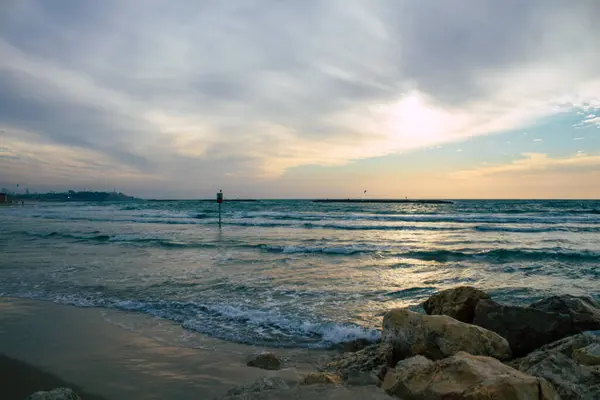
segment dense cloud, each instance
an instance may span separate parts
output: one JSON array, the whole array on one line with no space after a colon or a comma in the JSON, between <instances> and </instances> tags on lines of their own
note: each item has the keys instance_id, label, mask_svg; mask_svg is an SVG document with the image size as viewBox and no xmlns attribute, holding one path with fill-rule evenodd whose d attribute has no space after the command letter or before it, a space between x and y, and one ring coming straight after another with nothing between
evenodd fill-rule
<instances>
[{"instance_id":1,"label":"dense cloud","mask_svg":"<svg viewBox=\"0 0 600 400\"><path fill-rule=\"evenodd\" d=\"M341 165L347 162L517 128L542 117L577 106L600 107L600 3L594 0L571 2L550 0L466 1L427 2L408 0L371 1L347 0L316 1L252 0L243 2L142 0L90 2L74 0L3 0L0 16L0 79L1 181L24 179L34 184L51 180L68 183L95 182L99 179L148 191L194 182L197 187L223 181L237 184L279 176L291 168L306 165ZM89 169L69 162L85 153ZM42 158L49 147L55 155L52 160ZM46 161L45 177L35 160Z\"/></svg>"}]
</instances>

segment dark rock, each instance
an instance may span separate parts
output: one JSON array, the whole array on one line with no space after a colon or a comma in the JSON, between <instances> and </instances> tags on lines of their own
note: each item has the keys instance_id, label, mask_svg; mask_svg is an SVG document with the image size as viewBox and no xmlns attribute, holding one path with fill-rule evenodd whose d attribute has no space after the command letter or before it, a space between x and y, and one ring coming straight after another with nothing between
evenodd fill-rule
<instances>
[{"instance_id":1,"label":"dark rock","mask_svg":"<svg viewBox=\"0 0 600 400\"><path fill-rule=\"evenodd\" d=\"M489 295L485 292L473 287L463 286L442 291L430 297L423 305L427 314L432 315L447 315L460 321L470 323L473 321L476 306L480 299L489 299Z\"/></svg>"},{"instance_id":2,"label":"dark rock","mask_svg":"<svg viewBox=\"0 0 600 400\"><path fill-rule=\"evenodd\" d=\"M521 359L535 360L537 356L544 358L547 353L561 353L570 358L572 358L575 351L591 344L600 342L600 337L586 334L576 334L578 335L569 336L546 345L534 352ZM516 360L511 362L511 364L520 361Z\"/></svg>"},{"instance_id":3,"label":"dark rock","mask_svg":"<svg viewBox=\"0 0 600 400\"><path fill-rule=\"evenodd\" d=\"M382 387L388 394L404 399L421 400L445 399L458 400L487 400L491 399L500 400L559 400L558 396L551 384L544 379L535 377L516 370L491 357L474 356L464 352L460 352L453 356L434 362L420 356L415 357L401 361L395 368L390 370L384 380Z\"/></svg>"},{"instance_id":4,"label":"dark rock","mask_svg":"<svg viewBox=\"0 0 600 400\"><path fill-rule=\"evenodd\" d=\"M248 366L255 367L268 370L279 370L283 364L280 360L275 354L267 352L252 356L249 360L246 365Z\"/></svg>"},{"instance_id":5,"label":"dark rock","mask_svg":"<svg viewBox=\"0 0 600 400\"><path fill-rule=\"evenodd\" d=\"M582 349L600 344L600 337L585 334L573 335L549 344L529 354L523 358L512 361L510 365L519 370L532 375L546 379L552 384L563 400L593 399L600 400L600 367L586 365L577 358Z\"/></svg>"},{"instance_id":6,"label":"dark rock","mask_svg":"<svg viewBox=\"0 0 600 400\"><path fill-rule=\"evenodd\" d=\"M544 345L564 337L570 332L570 320L567 315L544 311L529 307L522 307L502 305L490 300L479 300L475 312L474 324L494 332L507 339L510 344L514 357L520 357L539 348Z\"/></svg>"},{"instance_id":7,"label":"dark rock","mask_svg":"<svg viewBox=\"0 0 600 400\"><path fill-rule=\"evenodd\" d=\"M26 400L81 400L81 397L76 394L72 389L66 388L58 388L48 391L39 391L29 396L28 396Z\"/></svg>"},{"instance_id":8,"label":"dark rock","mask_svg":"<svg viewBox=\"0 0 600 400\"><path fill-rule=\"evenodd\" d=\"M548 312L552 312L569 315L571 328L569 334L575 334L590 330L600 330L600 305L590 297L580 297L568 295L563 295L559 296L554 296L535 303L529 307Z\"/></svg>"},{"instance_id":9,"label":"dark rock","mask_svg":"<svg viewBox=\"0 0 600 400\"><path fill-rule=\"evenodd\" d=\"M491 331L474 325L464 323L445 315L425 315L413 312L407 309L394 309L389 311L384 315L382 336L383 341L393 346L393 360L397 360L417 355L422 355L434 360L451 356L461 351L467 352L474 355L481 355L494 357L502 360L509 359L511 355L510 346L506 339Z\"/></svg>"}]
</instances>

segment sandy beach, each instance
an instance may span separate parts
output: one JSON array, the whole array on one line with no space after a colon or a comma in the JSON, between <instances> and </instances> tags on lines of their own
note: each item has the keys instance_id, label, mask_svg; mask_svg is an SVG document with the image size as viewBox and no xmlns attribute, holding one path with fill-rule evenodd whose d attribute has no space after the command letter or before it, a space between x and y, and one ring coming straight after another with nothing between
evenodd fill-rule
<instances>
[{"instance_id":1,"label":"sandy beach","mask_svg":"<svg viewBox=\"0 0 600 400\"><path fill-rule=\"evenodd\" d=\"M223 397L227 391L235 386L247 384L265 376L277 376L293 385L317 363L329 354L323 351L271 349L285 361L285 367L278 371L269 371L245 366L245 360L248 355L262 351L262 348L229 343L188 332L174 324L146 316L91 308L79 308L46 302L8 298L0 298L0 354L4 355L0 360L1 375L9 384L4 386L2 399L21 399L35 391L61 386L72 387L81 393L84 400L153 399L210 399ZM347 390L340 388L338 394L343 395ZM337 398L334 392L329 398Z\"/></svg>"}]
</instances>

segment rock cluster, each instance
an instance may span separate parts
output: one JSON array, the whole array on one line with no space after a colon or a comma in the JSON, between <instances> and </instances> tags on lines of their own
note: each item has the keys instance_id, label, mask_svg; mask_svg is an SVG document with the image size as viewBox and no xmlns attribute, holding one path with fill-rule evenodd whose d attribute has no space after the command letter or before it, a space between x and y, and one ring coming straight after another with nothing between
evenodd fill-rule
<instances>
[{"instance_id":1,"label":"rock cluster","mask_svg":"<svg viewBox=\"0 0 600 400\"><path fill-rule=\"evenodd\" d=\"M544 378L552 384L563 400L580 399L600 399L600 366L593 363L598 361L598 354L593 352L600 347L600 337L586 334L570 336L542 347L522 358L513 361L509 364L520 371L536 376Z\"/></svg>"},{"instance_id":2,"label":"rock cluster","mask_svg":"<svg viewBox=\"0 0 600 400\"><path fill-rule=\"evenodd\" d=\"M524 307L500 304L492 300L486 292L470 287L460 287L441 292L428 299L423 306L427 315L400 308L390 310L383 316L382 341L376 344L352 343L343 348L348 351L336 357L322 367L319 372L306 375L294 387L330 387L339 394L343 388L353 387L357 390L372 387L374 392L403 399L501 400L517 399L555 400L564 399L600 400L600 336L585 331L600 330L600 307L591 297L555 296ZM255 367L280 366L271 356L263 354L247 364ZM269 385L260 382L247 390L269 390ZM279 390L283 387L272 384Z\"/></svg>"}]
</instances>

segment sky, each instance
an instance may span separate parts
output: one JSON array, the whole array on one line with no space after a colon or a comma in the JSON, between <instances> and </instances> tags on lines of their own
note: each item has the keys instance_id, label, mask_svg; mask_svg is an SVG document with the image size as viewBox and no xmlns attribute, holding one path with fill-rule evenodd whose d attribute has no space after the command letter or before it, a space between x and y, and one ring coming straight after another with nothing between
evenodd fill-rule
<instances>
[{"instance_id":1,"label":"sky","mask_svg":"<svg viewBox=\"0 0 600 400\"><path fill-rule=\"evenodd\" d=\"M0 0L0 188L37 191L73 189L114 190L148 198L205 198L222 189L228 197L285 198L356 197L405 198L600 198L600 2L596 0L456 0L434 1L400 0L177 0L52 0Z\"/></svg>"}]
</instances>

